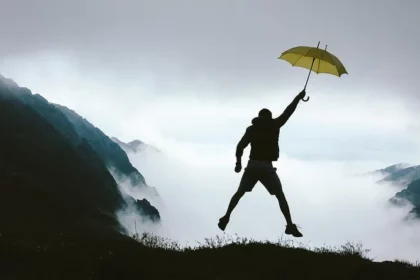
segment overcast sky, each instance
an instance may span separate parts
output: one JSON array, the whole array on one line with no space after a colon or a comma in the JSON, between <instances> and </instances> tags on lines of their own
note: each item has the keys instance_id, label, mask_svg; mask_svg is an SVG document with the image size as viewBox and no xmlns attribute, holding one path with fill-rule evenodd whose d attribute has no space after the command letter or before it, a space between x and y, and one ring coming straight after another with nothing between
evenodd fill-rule
<instances>
[{"instance_id":1,"label":"overcast sky","mask_svg":"<svg viewBox=\"0 0 420 280\"><path fill-rule=\"evenodd\" d=\"M350 74L339 77L324 75L312 75L307 92L312 98L310 102L301 104L281 136L282 151L298 158L315 159L359 160L412 161L418 154L419 126L415 120L418 106L417 71L419 36L418 1L244 1L113 1L1 0L0 32L0 72L52 101L71 107L109 134L128 140L138 138L159 145L161 139L171 138L181 143L198 143L235 145L251 119L261 107L268 107L276 114L280 114L284 108L303 87L308 71L298 68L293 68L286 62L276 59L286 49L300 45L316 45L318 41L341 59Z\"/></svg>"},{"instance_id":2,"label":"overcast sky","mask_svg":"<svg viewBox=\"0 0 420 280\"><path fill-rule=\"evenodd\" d=\"M280 142L281 156L279 166L298 223L303 223L306 241L339 243L360 238L387 257L400 256L414 258L420 247L420 240L412 236L410 228L399 225L403 212L390 213L383 204L396 190L379 188L370 181L349 181L342 173L362 172L403 161L419 164L420 142L418 71L420 36L419 0L325 1L301 0L279 1L273 0L151 1L47 0L0 0L0 73L52 101L70 107L109 135L128 141L137 138L156 146L168 155L184 161L186 168L182 170L170 160L165 169L160 171L161 161L145 164L143 159L132 158L139 170L161 191L176 219L178 237L188 238L184 227L178 225L188 220L210 230L199 233L203 235L216 233L215 220L223 213L240 177L232 172L235 146L252 119L262 107L268 107L278 116L304 85L308 70L293 67L277 58L284 50L301 45L315 46L319 42L343 62L349 74L338 77L326 75L312 75L307 91L311 101L300 105L281 133ZM236 214L231 229L243 235L275 237L282 230L277 203L260 188L253 196L248 196ZM198 206L200 210L186 220L184 214ZM393 253L394 244L399 244L397 254Z\"/></svg>"}]
</instances>

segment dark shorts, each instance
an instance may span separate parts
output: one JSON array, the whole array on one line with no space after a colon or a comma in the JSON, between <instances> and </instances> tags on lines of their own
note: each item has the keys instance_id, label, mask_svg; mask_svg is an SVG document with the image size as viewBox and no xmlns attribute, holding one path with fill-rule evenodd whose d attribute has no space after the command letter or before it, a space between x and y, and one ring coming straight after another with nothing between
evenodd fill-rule
<instances>
[{"instance_id":1,"label":"dark shorts","mask_svg":"<svg viewBox=\"0 0 420 280\"><path fill-rule=\"evenodd\" d=\"M267 190L271 195L283 194L282 186L279 178L276 172L277 168L274 168L271 162L258 161L250 160L245 170L239 185L238 192L251 192L257 182L261 182L262 184Z\"/></svg>"}]
</instances>

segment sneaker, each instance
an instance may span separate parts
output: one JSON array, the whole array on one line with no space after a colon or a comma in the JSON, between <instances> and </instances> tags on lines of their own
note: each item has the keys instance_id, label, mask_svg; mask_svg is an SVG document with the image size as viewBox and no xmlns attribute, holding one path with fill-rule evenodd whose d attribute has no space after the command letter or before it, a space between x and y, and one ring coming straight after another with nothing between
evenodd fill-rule
<instances>
[{"instance_id":1,"label":"sneaker","mask_svg":"<svg viewBox=\"0 0 420 280\"><path fill-rule=\"evenodd\" d=\"M229 218L225 217L223 217L219 219L218 227L223 231L224 231L229 221Z\"/></svg>"},{"instance_id":2,"label":"sneaker","mask_svg":"<svg viewBox=\"0 0 420 280\"><path fill-rule=\"evenodd\" d=\"M288 235L293 235L295 237L301 237L303 236L302 233L300 233L296 225L294 224L289 224L291 225L287 225L286 228L285 233Z\"/></svg>"}]
</instances>

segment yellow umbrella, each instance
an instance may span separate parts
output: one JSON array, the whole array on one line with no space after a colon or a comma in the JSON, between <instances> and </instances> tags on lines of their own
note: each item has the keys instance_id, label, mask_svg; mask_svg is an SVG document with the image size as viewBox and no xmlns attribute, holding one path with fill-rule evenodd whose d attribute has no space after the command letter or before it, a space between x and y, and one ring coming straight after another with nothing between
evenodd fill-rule
<instances>
[{"instance_id":1,"label":"yellow umbrella","mask_svg":"<svg viewBox=\"0 0 420 280\"><path fill-rule=\"evenodd\" d=\"M326 46L325 50L319 49L319 41L316 48L312 47L302 46L295 47L288 50L282 53L278 59L282 59L289 62L293 66L305 68L310 70L308 75L304 89L306 89L309 79L311 72L313 71L318 74L323 73L331 74L339 77L344 74L348 74L344 66L338 58L326 50L328 46ZM306 102L310 99L308 96L307 99L301 99Z\"/></svg>"}]
</instances>

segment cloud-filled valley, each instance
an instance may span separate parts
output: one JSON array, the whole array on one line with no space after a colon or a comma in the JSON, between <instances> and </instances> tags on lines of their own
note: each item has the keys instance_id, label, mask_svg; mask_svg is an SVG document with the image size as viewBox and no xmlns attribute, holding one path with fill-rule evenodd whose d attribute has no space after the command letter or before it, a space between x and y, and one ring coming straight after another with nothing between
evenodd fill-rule
<instances>
[{"instance_id":1,"label":"cloud-filled valley","mask_svg":"<svg viewBox=\"0 0 420 280\"><path fill-rule=\"evenodd\" d=\"M361 243L367 248L372 249L370 255L377 260L401 258L417 261L420 247L420 239L416 233L420 230L420 223L403 221L410 207L397 208L390 205L388 201L399 189L391 184L377 184L380 175L360 175L372 170L376 170L381 162L370 162L306 161L293 159L284 154L277 166L290 207L294 221L302 227L304 238L300 241L311 246L339 246L348 241ZM146 150L138 153L128 153L130 160L142 173L152 185L157 187L162 198L162 228L152 230L166 237L186 243L193 243L218 234L223 234L217 227L217 221L224 213L230 198L238 186L240 175L233 172L234 162L228 149L224 155L216 158L205 148L194 154L195 160L191 157L186 161L162 147L167 153ZM276 240L283 235L285 222L275 198L270 196L259 182L253 192L244 196L235 210L225 234L262 239ZM144 230L150 230L147 225Z\"/></svg>"}]
</instances>

